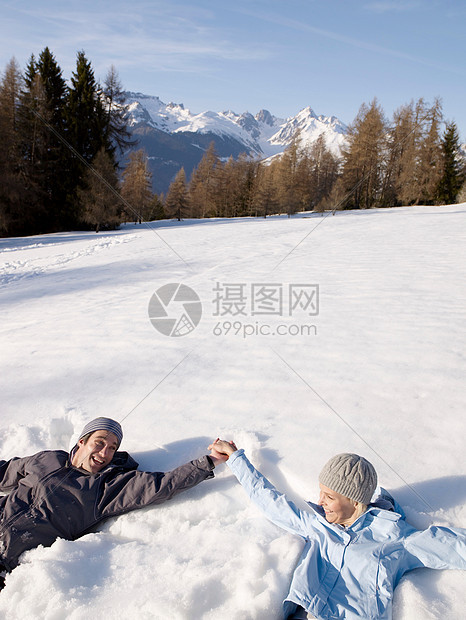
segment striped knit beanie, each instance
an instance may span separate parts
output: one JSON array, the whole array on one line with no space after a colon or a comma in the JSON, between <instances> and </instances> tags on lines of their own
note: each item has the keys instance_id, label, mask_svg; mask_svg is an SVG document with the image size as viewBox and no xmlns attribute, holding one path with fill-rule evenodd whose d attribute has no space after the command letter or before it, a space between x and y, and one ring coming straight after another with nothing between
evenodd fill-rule
<instances>
[{"instance_id":1,"label":"striped knit beanie","mask_svg":"<svg viewBox=\"0 0 466 620\"><path fill-rule=\"evenodd\" d=\"M373 494L377 485L377 474L372 464L363 457L349 453L343 453L335 456L326 463L319 476L319 482L330 489L354 501L360 502L366 505L370 503Z\"/></svg>"},{"instance_id":2,"label":"striped knit beanie","mask_svg":"<svg viewBox=\"0 0 466 620\"><path fill-rule=\"evenodd\" d=\"M85 425L81 432L79 436L78 441L88 434L100 430L105 430L113 433L117 437L118 441L118 448L120 445L123 437L123 433L121 425L116 421L112 419L104 417L99 417L94 419Z\"/></svg>"}]
</instances>

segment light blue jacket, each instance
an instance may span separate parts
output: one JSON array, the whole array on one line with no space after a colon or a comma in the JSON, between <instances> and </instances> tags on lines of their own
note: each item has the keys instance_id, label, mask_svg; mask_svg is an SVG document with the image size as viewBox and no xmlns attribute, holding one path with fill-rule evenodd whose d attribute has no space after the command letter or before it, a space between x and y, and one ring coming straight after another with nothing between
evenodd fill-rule
<instances>
[{"instance_id":1,"label":"light blue jacket","mask_svg":"<svg viewBox=\"0 0 466 620\"><path fill-rule=\"evenodd\" d=\"M275 489L267 479L253 467L241 449L229 456L228 464L250 497L272 522L284 529L305 539L306 544L293 575L290 589L283 608L285 619L299 604L318 619L375 620L390 620L392 616L392 599L394 589L405 572L421 567L466 569L466 530L432 526L423 531L417 530L406 522L401 509L386 491L381 505L395 507L400 513L373 505L348 528L328 523L320 506L310 504L310 511L301 510ZM392 504L386 502L391 498Z\"/></svg>"}]
</instances>

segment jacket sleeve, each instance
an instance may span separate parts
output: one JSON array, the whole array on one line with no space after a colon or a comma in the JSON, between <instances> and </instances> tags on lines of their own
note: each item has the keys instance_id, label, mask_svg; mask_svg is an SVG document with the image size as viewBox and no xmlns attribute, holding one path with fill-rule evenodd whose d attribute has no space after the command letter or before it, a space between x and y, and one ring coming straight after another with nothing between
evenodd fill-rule
<instances>
[{"instance_id":1,"label":"jacket sleeve","mask_svg":"<svg viewBox=\"0 0 466 620\"><path fill-rule=\"evenodd\" d=\"M7 461L0 460L0 492L8 492L17 486L21 478L22 478L26 475L25 468L30 458L31 457L19 458L16 457Z\"/></svg>"},{"instance_id":2,"label":"jacket sleeve","mask_svg":"<svg viewBox=\"0 0 466 620\"><path fill-rule=\"evenodd\" d=\"M432 526L427 529L422 531L414 530L404 539L404 547L410 558L412 568L423 567L435 569L466 569L466 529L458 528L451 528L436 526Z\"/></svg>"},{"instance_id":3,"label":"jacket sleeve","mask_svg":"<svg viewBox=\"0 0 466 620\"><path fill-rule=\"evenodd\" d=\"M214 464L207 455L199 459L194 460L166 473L160 472L149 472L133 471L118 475L112 480L106 483L104 492L98 505L96 517L106 517L123 513L150 505L163 503L183 491L190 489L206 479L213 477Z\"/></svg>"},{"instance_id":4,"label":"jacket sleeve","mask_svg":"<svg viewBox=\"0 0 466 620\"><path fill-rule=\"evenodd\" d=\"M244 450L240 449L231 455L227 463L251 499L264 513L267 518L275 524L290 533L299 535L308 540L312 532L315 516L306 511L301 510L284 495L277 491L273 485L258 471L254 467L244 454Z\"/></svg>"}]
</instances>

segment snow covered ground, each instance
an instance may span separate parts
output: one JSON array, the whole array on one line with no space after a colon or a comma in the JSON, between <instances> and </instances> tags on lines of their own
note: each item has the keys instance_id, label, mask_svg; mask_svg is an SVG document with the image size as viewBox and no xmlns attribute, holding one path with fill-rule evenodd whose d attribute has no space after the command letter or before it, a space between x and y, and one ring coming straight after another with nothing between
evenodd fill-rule
<instances>
[{"instance_id":1,"label":"snow covered ground","mask_svg":"<svg viewBox=\"0 0 466 620\"><path fill-rule=\"evenodd\" d=\"M68 448L86 420L104 414L121 420L125 431L123 446L147 470L166 470L207 452L209 442L219 436L233 439L274 483L298 502L317 497L317 476L326 459L341 451L362 453L375 464L381 484L392 491L415 526L424 527L434 523L466 528L465 399L466 355L466 206L420 207L337 213L336 217L304 214L289 218L162 222L104 233L72 233L0 240L1 379L0 459L27 455L43 449ZM11 619L80 619L107 614L117 618L265 620L277 619L302 543L268 523L250 503L224 465L211 480L163 505L122 516L76 542L59 540L51 547L26 552L21 565L8 576L0 598L0 617ZM458 620L466 608L465 573L422 570L405 577L395 596L394 620ZM152 295L166 283L185 284L196 292L202 303L202 319L189 334L166 337L149 321L148 308ZM170 316L177 319L182 306L171 303Z\"/></svg>"}]
</instances>

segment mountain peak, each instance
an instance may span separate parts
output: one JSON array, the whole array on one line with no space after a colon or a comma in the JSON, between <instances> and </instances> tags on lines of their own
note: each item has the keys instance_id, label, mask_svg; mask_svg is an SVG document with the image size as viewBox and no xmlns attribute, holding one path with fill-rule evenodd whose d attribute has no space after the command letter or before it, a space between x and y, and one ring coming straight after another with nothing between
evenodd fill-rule
<instances>
[{"instance_id":1,"label":"mountain peak","mask_svg":"<svg viewBox=\"0 0 466 620\"><path fill-rule=\"evenodd\" d=\"M185 110L184 104L182 103L178 103L170 102L167 104L167 108L172 109L176 109Z\"/></svg>"},{"instance_id":2,"label":"mountain peak","mask_svg":"<svg viewBox=\"0 0 466 620\"><path fill-rule=\"evenodd\" d=\"M231 110L222 112L204 111L200 113L193 113L182 104L172 103L166 104L157 97L133 92L126 92L131 124L135 135L141 140L138 148L144 147L151 162L154 181L161 184L156 191L165 191L182 165L188 175L193 170L212 140L221 158L236 157L242 152L261 159L280 155L289 145L298 130L302 146L312 145L322 134L327 145L335 155L340 156L342 146L346 143L346 126L335 117L318 116L309 105L295 115L284 119L273 116L266 108L253 115L248 110L239 115Z\"/></svg>"},{"instance_id":3,"label":"mountain peak","mask_svg":"<svg viewBox=\"0 0 466 620\"><path fill-rule=\"evenodd\" d=\"M301 110L300 111L296 116L298 117L302 117L309 116L313 118L317 118L317 117L312 108L310 107L312 106L307 106Z\"/></svg>"},{"instance_id":4,"label":"mountain peak","mask_svg":"<svg viewBox=\"0 0 466 620\"><path fill-rule=\"evenodd\" d=\"M274 118L269 111L265 109L261 109L255 116L255 118L258 122L271 126L275 125L274 124Z\"/></svg>"}]
</instances>

